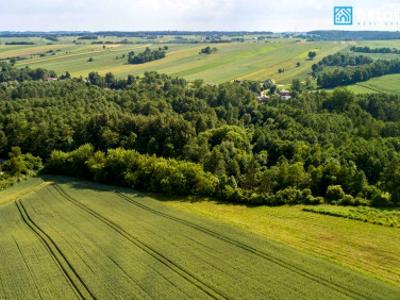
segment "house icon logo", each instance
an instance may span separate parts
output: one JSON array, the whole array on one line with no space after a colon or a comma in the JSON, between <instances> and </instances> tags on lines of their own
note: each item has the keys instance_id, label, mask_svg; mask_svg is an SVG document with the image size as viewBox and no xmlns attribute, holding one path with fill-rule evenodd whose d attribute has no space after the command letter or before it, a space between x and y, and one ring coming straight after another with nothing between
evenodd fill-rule
<instances>
[{"instance_id":1,"label":"house icon logo","mask_svg":"<svg viewBox=\"0 0 400 300\"><path fill-rule=\"evenodd\" d=\"M338 7L334 7L334 25L352 25L353 23L353 8L349 6L336 6Z\"/></svg>"}]
</instances>

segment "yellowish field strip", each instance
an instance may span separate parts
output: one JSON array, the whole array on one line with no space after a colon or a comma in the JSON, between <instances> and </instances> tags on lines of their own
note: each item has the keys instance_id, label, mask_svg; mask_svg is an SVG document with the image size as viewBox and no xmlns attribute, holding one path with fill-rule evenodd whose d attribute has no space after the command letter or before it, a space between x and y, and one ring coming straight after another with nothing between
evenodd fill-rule
<instances>
[{"instance_id":1,"label":"yellowish field strip","mask_svg":"<svg viewBox=\"0 0 400 300\"><path fill-rule=\"evenodd\" d=\"M24 197L32 193L34 193L46 187L51 184L53 183L49 182L41 182L41 183L31 186L24 188L13 193L9 194L4 197L0 197L0 206L15 201L20 198Z\"/></svg>"}]
</instances>

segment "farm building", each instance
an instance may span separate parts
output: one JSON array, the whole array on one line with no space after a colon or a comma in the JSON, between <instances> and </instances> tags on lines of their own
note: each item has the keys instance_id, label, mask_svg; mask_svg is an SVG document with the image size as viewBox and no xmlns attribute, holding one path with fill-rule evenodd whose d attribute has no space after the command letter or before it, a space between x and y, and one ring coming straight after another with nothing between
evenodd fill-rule
<instances>
[{"instance_id":1,"label":"farm building","mask_svg":"<svg viewBox=\"0 0 400 300\"><path fill-rule=\"evenodd\" d=\"M280 92L279 90L279 96L282 98L280 99L289 100L291 97L291 93L289 91L285 90L281 90Z\"/></svg>"}]
</instances>

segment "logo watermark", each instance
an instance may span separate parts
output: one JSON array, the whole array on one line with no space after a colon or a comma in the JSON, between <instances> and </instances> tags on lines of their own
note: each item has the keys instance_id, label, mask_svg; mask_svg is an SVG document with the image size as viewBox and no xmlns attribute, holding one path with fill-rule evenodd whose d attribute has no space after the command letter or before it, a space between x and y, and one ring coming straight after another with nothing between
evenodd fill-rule
<instances>
[{"instance_id":1,"label":"logo watermark","mask_svg":"<svg viewBox=\"0 0 400 300\"><path fill-rule=\"evenodd\" d=\"M387 9L362 10L358 12L355 24L356 26L372 30L375 29L381 29L400 30L400 9L393 8L389 10Z\"/></svg>"},{"instance_id":2,"label":"logo watermark","mask_svg":"<svg viewBox=\"0 0 400 300\"><path fill-rule=\"evenodd\" d=\"M400 30L400 3L396 5L384 6L377 8L371 8L357 7L355 9L351 6L335 6L333 9L333 24L336 26L352 26L354 30Z\"/></svg>"},{"instance_id":3,"label":"logo watermark","mask_svg":"<svg viewBox=\"0 0 400 300\"><path fill-rule=\"evenodd\" d=\"M334 25L340 25L338 26L349 25L353 25L353 7L349 6L337 6L335 7L334 8Z\"/></svg>"}]
</instances>

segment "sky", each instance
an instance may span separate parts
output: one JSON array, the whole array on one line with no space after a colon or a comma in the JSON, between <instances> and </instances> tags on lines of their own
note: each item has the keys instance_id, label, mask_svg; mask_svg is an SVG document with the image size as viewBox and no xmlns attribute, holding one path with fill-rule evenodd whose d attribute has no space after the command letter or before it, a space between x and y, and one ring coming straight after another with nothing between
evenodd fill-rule
<instances>
[{"instance_id":1,"label":"sky","mask_svg":"<svg viewBox=\"0 0 400 300\"><path fill-rule=\"evenodd\" d=\"M225 31L248 31L301 32L322 29L355 30L400 30L400 0L259 0L116 0L112 1L98 0L0 0L0 31L57 31L61 30L80 31L109 31L113 30L128 31L168 30L209 31L216 30ZM333 26L333 6L353 6L354 21L352 26Z\"/></svg>"}]
</instances>

